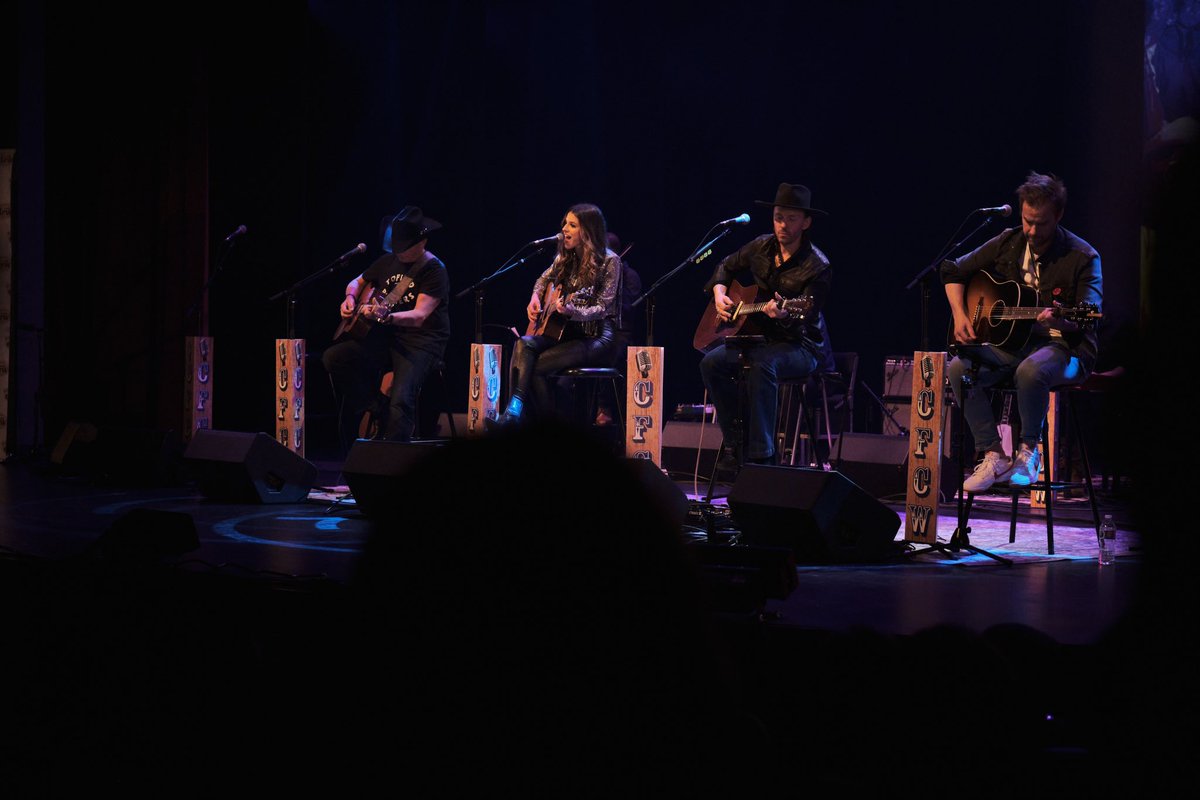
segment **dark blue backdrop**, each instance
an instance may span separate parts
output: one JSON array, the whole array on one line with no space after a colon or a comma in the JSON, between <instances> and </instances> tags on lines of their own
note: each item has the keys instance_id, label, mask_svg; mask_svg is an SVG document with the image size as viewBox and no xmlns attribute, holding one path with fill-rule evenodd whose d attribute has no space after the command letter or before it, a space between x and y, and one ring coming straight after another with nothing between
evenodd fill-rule
<instances>
[{"instance_id":1,"label":"dark blue backdrop","mask_svg":"<svg viewBox=\"0 0 1200 800\"><path fill-rule=\"evenodd\" d=\"M835 348L860 353L860 377L878 392L885 358L921 346L921 294L904 286L932 260L971 209L1013 201L1012 190L1032 168L1062 175L1072 193L1064 224L1096 245L1105 260L1107 339L1130 329L1138 315L1143 12L1138 5L1020 0L1000 7L948 2L747 2L715 12L587 0L575 3L295 3L267 12L248 7L191 9L186 19L123 19L108 10L67 29L46 25L47 276L84 291L87 342L75 336L80 319L49 311L51 429L70 415L69 392L81 370L124 389L100 391L98 415L168 421L177 414L176 381L182 315L220 253L215 243L241 223L249 227L208 292L218 359L217 427L249 430L270 429L272 340L287 333L283 302L266 300L362 240L376 254L378 219L411 202L445 223L430 245L449 264L456 292L492 272L524 242L555 232L565 207L582 200L600 204L647 285L684 260L714 222L749 211L753 222L721 241L717 257L769 228L769 215L752 201L771 198L780 181L804 182L829 214L812 233L836 267L828 316ZM716 258L684 270L658 293L655 343L667 347L667 406L702 398L691 334L707 299L700 291ZM344 282L370 262L364 257L309 286L297 296L295 332L315 351L328 344ZM502 277L485 294L484 321L520 325L529 288L544 259ZM455 334L447 358L455 408L464 408L473 307L468 297L451 308ZM941 350L948 317L940 285L933 284L929 345ZM88 68L57 66L68 51ZM146 322L141 305L160 306Z\"/></svg>"}]
</instances>

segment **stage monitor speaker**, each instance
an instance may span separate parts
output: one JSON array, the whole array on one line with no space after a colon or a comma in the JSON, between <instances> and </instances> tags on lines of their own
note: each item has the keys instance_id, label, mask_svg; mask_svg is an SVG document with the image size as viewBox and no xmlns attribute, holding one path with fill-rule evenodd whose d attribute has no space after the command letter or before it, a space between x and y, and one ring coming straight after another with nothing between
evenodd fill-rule
<instances>
[{"instance_id":1,"label":"stage monitor speaker","mask_svg":"<svg viewBox=\"0 0 1200 800\"><path fill-rule=\"evenodd\" d=\"M210 430L198 430L189 443L184 456L203 494L209 498L231 502L292 503L305 500L318 477L317 467L265 433Z\"/></svg>"},{"instance_id":2,"label":"stage monitor speaker","mask_svg":"<svg viewBox=\"0 0 1200 800\"><path fill-rule=\"evenodd\" d=\"M706 478L710 475L717 458L723 439L720 427L716 423L668 420L664 425L662 437L662 467L672 474L692 475L697 469L697 456L699 453L699 474Z\"/></svg>"},{"instance_id":3,"label":"stage monitor speaker","mask_svg":"<svg viewBox=\"0 0 1200 800\"><path fill-rule=\"evenodd\" d=\"M843 434L844 440L835 439L832 453L837 457L837 470L845 475L872 496L880 499L889 498L902 503L907 493L908 466L907 457L910 439L906 436L848 432ZM951 461L943 456L941 475L941 491L944 499L949 499L956 492L958 484L955 470Z\"/></svg>"},{"instance_id":4,"label":"stage monitor speaker","mask_svg":"<svg viewBox=\"0 0 1200 800\"><path fill-rule=\"evenodd\" d=\"M350 449L342 470L357 508L363 515L374 518L396 513L403 494L402 478L408 475L442 443L431 441L399 442L359 439Z\"/></svg>"},{"instance_id":5,"label":"stage monitor speaker","mask_svg":"<svg viewBox=\"0 0 1200 800\"><path fill-rule=\"evenodd\" d=\"M756 545L792 548L798 563L878 561L898 553L898 544L894 541L901 524L899 515L878 501L840 472L747 464L740 471L728 496L732 517L747 542Z\"/></svg>"},{"instance_id":6,"label":"stage monitor speaker","mask_svg":"<svg viewBox=\"0 0 1200 800\"><path fill-rule=\"evenodd\" d=\"M903 435L902 428L906 430L911 426L911 402L913 363L911 357L893 356L884 359L884 377L882 397L883 406L893 416L881 415L881 432L886 435ZM952 457L952 425L955 425L952 406L948 404L943 423L943 456Z\"/></svg>"}]
</instances>

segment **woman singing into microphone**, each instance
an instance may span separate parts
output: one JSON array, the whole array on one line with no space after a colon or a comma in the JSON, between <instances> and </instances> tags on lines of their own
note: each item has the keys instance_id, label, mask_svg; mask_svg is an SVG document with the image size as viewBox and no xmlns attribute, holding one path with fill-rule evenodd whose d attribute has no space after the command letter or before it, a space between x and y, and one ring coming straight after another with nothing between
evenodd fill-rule
<instances>
[{"instance_id":1,"label":"woman singing into microphone","mask_svg":"<svg viewBox=\"0 0 1200 800\"><path fill-rule=\"evenodd\" d=\"M534 285L527 311L530 321L529 332L515 344L511 364L511 396L505 412L495 421L488 420L489 426L495 428L511 426L534 415L552 413L554 406L549 376L569 368L587 366L610 366L614 356L614 344L621 266L620 256L607 248L606 221L600 209L593 204L576 204L564 216L556 255L551 265L538 279Z\"/></svg>"}]
</instances>

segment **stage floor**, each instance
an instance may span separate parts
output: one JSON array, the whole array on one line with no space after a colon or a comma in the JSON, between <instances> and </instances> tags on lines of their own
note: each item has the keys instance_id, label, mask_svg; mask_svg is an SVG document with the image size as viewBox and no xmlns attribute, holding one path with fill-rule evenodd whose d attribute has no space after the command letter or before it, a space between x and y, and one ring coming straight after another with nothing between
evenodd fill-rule
<instances>
[{"instance_id":1,"label":"stage floor","mask_svg":"<svg viewBox=\"0 0 1200 800\"><path fill-rule=\"evenodd\" d=\"M906 635L937 625L952 624L980 632L996 624L1019 623L1038 629L1062 643L1085 644L1097 641L1128 611L1138 593L1143 541L1134 515L1122 497L1100 494L1101 512L1114 514L1120 528L1117 564L1100 568L1088 504L1080 500L1061 501L1056 505L1055 555L1047 554L1044 516L1022 500L1015 542L1010 544L1007 497L979 497L968 540L974 546L1011 560L1011 567L974 552L925 551L923 546L880 563L798 564L796 589L787 597L767 601L765 624L812 630L873 629L885 634ZM61 476L12 463L0 470L0 545L8 554L52 561L86 554L116 522L137 509L165 512L192 520L199 543L197 550L163 558L181 569L305 586L326 583L339 587L351 579L371 527L341 483L337 464L322 464L321 482L304 502L285 504L232 504L208 499L194 486L141 487L101 486L85 478ZM939 512L938 542L948 542L955 527L955 504L944 503ZM679 480L676 484L697 511L705 486ZM690 515L683 534L690 541L704 541L705 532ZM712 506L722 509L729 486L718 482ZM452 491L436 502L458 502ZM903 518L903 505L892 507Z\"/></svg>"},{"instance_id":2,"label":"stage floor","mask_svg":"<svg viewBox=\"0 0 1200 800\"><path fill-rule=\"evenodd\" d=\"M0 551L10 659L0 664L0 678L18 691L11 705L19 726L0 739L0 754L25 765L17 784L35 793L56 793L72 775L94 774L116 782L148 766L171 775L192 770L191 749L217 762L230 753L268 786L279 777L267 765L286 761L313 744L310 732L359 721L384 694L363 700L374 667L361 659L362 623L347 599L373 525L345 495L338 464L321 464L321 478L303 503L237 504L209 500L193 485L118 487L11 462L0 469ZM971 762L976 747L1007 748L1010 767L996 787L1011 790L1036 773L1044 786L1064 791L1110 784L1101 766L1114 758L1125 764L1115 782L1141 786L1143 765L1162 737L1119 738L1120 727L1150 724L1167 679L1141 686L1141 679L1158 668L1144 634L1147 564L1142 531L1123 496L1100 494L1101 511L1114 514L1120 530L1117 564L1100 567L1087 502L1067 500L1056 505L1055 555L1047 555L1044 518L1022 503L1015 542L1008 543L1008 497L980 497L971 525L970 544L1010 560L1008 566L977 552L911 549L872 563L798 563L794 588L782 597L736 596L750 605L712 605L719 652L738 694L736 727L752 724L754 753L733 749L763 780L783 778L819 791L879 791L890 787L955 789L978 772ZM545 691L517 680L492 687L494 665L516 660L520 676L529 669L526 651L473 651L451 630L431 648L407 649L405 630L385 620L369 634L370 641L396 641L408 670L467 646L466 668L456 656L444 664L473 683L474 722L437 720L457 732L509 715L507 687L531 698L520 707L538 721ZM721 483L711 504L700 504L690 480L674 483L688 500L685 541L703 544L705 511L731 523L719 533L737 535ZM336 785L344 774L333 763L357 763L376 742L338 738L337 761L322 756L320 771ZM675 678L706 726L713 685L699 672ZM939 749L943 763L930 773L912 772L915 750ZM595 702L648 702L619 681ZM1114 705L1094 702L1114 669L1124 670ZM725 730L705 731L700 751L728 752ZM955 506L942 504L938 540L947 543L954 528ZM194 528L198 548L170 552ZM226 778L215 770L200 785L216 791ZM400 523L389 526L389 536L423 536ZM434 503L464 502L461 486ZM227 721L250 718L256 725L230 730ZM530 742L543 743L538 732L517 728ZM492 514L523 514L517 505ZM294 771L287 780L306 786Z\"/></svg>"}]
</instances>

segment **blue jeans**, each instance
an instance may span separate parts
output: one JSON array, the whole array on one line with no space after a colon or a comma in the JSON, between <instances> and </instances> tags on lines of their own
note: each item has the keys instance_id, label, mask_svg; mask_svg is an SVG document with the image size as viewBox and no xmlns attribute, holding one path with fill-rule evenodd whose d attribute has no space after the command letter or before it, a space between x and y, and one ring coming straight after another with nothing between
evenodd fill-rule
<instances>
[{"instance_id":1,"label":"blue jeans","mask_svg":"<svg viewBox=\"0 0 1200 800\"><path fill-rule=\"evenodd\" d=\"M972 434L977 452L1000 448L1000 437L988 389L1000 387L1010 382L1015 389L1021 429L1020 440L1032 449L1038 443L1049 403L1049 393L1055 387L1080 383L1086 376L1079 359L1071 355L1065 346L1037 340L1014 354L994 347L987 350L987 357L974 360L967 356L953 358L948 367L948 376L957 401L962 405L966 422ZM977 364L979 368L972 390L964 401L961 378Z\"/></svg>"},{"instance_id":2,"label":"blue jeans","mask_svg":"<svg viewBox=\"0 0 1200 800\"><path fill-rule=\"evenodd\" d=\"M779 379L795 379L807 377L816 370L818 363L815 355L800 345L791 342L779 341L757 346L747 352L749 364L746 376L747 403L746 452L742 455L747 459L766 459L774 455L774 434L777 422ZM719 345L705 355L700 362L701 376L713 402L725 442L740 444L740 435L733 424L738 416L738 374L741 368L738 359L738 350Z\"/></svg>"},{"instance_id":3,"label":"blue jeans","mask_svg":"<svg viewBox=\"0 0 1200 800\"><path fill-rule=\"evenodd\" d=\"M419 394L426 377L441 358L425 350L404 347L388 330L376 327L362 341L348 340L331 346L322 354L322 361L331 378L339 408L339 439L343 452L347 452L357 437L359 424L364 413L374 407L373 399L378 395L381 376L390 369L393 375L386 425L382 433L383 438L395 441L409 441L412 437L416 425L415 413Z\"/></svg>"}]
</instances>

